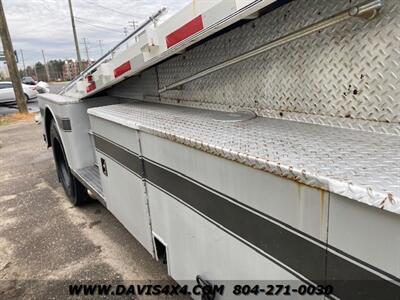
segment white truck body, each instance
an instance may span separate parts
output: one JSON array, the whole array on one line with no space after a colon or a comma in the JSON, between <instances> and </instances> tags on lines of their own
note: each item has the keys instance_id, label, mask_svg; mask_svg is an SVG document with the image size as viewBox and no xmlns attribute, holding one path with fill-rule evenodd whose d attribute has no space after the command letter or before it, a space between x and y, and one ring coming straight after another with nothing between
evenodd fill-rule
<instances>
[{"instance_id":1,"label":"white truck body","mask_svg":"<svg viewBox=\"0 0 400 300\"><path fill-rule=\"evenodd\" d=\"M193 281L199 276L213 284L252 283L328 284L334 287L333 295L312 295L315 299L400 299L400 79L400 2L396 0L377 1L315 0L278 1L268 0L220 0L216 1L195 1L165 23L143 30L130 48L94 66L71 84L60 95L44 94L38 96L47 144L52 147L50 124L57 127L71 174L96 196L156 259L160 257L158 244L163 244L169 274L179 283ZM230 293L217 299L231 299ZM294 292L289 298L302 298Z\"/></svg>"}]
</instances>

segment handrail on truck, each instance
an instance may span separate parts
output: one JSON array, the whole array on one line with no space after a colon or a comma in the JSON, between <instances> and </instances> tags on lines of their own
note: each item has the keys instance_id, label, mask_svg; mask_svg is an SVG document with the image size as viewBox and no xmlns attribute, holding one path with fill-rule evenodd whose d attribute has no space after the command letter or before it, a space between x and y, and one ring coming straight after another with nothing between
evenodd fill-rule
<instances>
[{"instance_id":1,"label":"handrail on truck","mask_svg":"<svg viewBox=\"0 0 400 300\"><path fill-rule=\"evenodd\" d=\"M101 57L93 64L88 67L83 71L74 79L58 93L61 94L69 90L73 84L83 78L87 75L99 65L104 62L106 58L126 42L139 33L146 27L151 23L153 23L157 21L157 19L167 12L167 9L164 7L158 11L154 14L149 17L148 19L132 32L111 49L105 54Z\"/></svg>"},{"instance_id":2,"label":"handrail on truck","mask_svg":"<svg viewBox=\"0 0 400 300\"><path fill-rule=\"evenodd\" d=\"M383 5L383 0L372 0L374 1L369 1L345 10L327 18L301 29L272 41L260 47L240 55L214 66L174 83L159 89L158 92L161 93L171 90L215 72L263 53L311 34L355 17L361 17L367 20L370 20L374 18Z\"/></svg>"}]
</instances>

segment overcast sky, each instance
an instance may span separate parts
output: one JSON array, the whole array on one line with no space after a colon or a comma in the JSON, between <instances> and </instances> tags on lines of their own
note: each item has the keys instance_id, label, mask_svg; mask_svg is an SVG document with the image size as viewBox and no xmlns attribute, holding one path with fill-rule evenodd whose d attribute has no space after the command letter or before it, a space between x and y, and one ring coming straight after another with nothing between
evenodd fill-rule
<instances>
[{"instance_id":1,"label":"overcast sky","mask_svg":"<svg viewBox=\"0 0 400 300\"><path fill-rule=\"evenodd\" d=\"M43 61L41 51L44 50L48 60L54 58L76 58L68 6L68 0L2 0L13 44L19 55L22 48L27 66L39 60ZM89 57L95 59L100 56L99 40L103 41L105 51L113 46L124 37L124 28L133 20L140 23L163 6L168 8L166 19L192 1L190 0L72 0L76 22L78 37L79 38L82 58L86 59L86 53L82 41L84 37L88 39ZM132 30L132 26L127 29Z\"/></svg>"}]
</instances>

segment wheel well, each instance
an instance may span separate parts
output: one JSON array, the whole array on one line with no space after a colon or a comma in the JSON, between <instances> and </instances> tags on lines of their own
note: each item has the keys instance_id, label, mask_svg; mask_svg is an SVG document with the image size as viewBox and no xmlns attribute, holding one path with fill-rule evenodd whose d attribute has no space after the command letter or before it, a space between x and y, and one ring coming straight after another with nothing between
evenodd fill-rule
<instances>
[{"instance_id":1,"label":"wheel well","mask_svg":"<svg viewBox=\"0 0 400 300\"><path fill-rule=\"evenodd\" d=\"M50 136L50 128L51 122L54 118L51 112L48 108L46 108L45 113L45 130L46 136L47 146L50 147L52 146Z\"/></svg>"}]
</instances>

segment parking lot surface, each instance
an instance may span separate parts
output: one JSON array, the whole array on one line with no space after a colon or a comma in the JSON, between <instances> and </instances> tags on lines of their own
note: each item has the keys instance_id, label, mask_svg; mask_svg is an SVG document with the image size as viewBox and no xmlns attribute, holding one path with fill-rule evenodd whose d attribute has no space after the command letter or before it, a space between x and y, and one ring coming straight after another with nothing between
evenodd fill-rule
<instances>
[{"instance_id":1,"label":"parking lot surface","mask_svg":"<svg viewBox=\"0 0 400 300\"><path fill-rule=\"evenodd\" d=\"M166 280L173 283L168 276L164 265L153 260L151 256L103 206L94 201L81 208L73 207L66 198L63 189L58 181L52 157L51 149L47 149L42 139L40 126L31 121L12 125L0 126L0 288L0 299L61 299L68 298L68 283L80 281L95 283L146 283L150 281Z\"/></svg>"}]
</instances>

